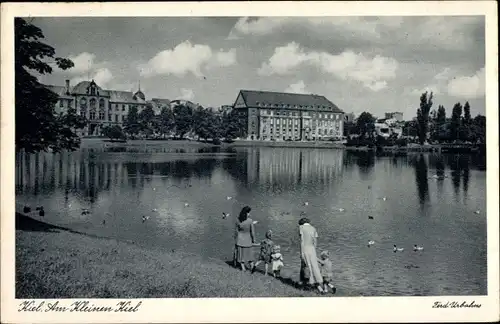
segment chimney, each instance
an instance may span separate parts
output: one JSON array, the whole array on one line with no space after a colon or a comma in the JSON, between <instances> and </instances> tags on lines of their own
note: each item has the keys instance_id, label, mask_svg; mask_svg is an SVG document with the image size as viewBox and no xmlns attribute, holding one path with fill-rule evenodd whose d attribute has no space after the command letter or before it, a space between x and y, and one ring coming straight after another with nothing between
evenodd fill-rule
<instances>
[{"instance_id":1,"label":"chimney","mask_svg":"<svg viewBox=\"0 0 500 324\"><path fill-rule=\"evenodd\" d=\"M70 80L66 79L68 80L65 80L66 84L66 94L69 94L70 92Z\"/></svg>"}]
</instances>

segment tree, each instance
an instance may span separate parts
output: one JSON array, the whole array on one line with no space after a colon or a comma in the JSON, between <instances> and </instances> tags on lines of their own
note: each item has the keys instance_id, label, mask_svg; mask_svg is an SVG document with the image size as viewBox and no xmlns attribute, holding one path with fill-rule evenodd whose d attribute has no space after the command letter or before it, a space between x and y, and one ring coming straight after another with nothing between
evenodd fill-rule
<instances>
[{"instance_id":1,"label":"tree","mask_svg":"<svg viewBox=\"0 0 500 324\"><path fill-rule=\"evenodd\" d=\"M439 105L434 121L434 127L433 138L436 140L441 140L446 137L446 131L445 127L446 121L446 112L444 106L440 105Z\"/></svg>"},{"instance_id":2,"label":"tree","mask_svg":"<svg viewBox=\"0 0 500 324\"><path fill-rule=\"evenodd\" d=\"M356 123L355 123L351 121L346 121L345 123L344 121L344 125L343 132L344 130L343 136L349 137L352 134L358 134L358 129Z\"/></svg>"},{"instance_id":3,"label":"tree","mask_svg":"<svg viewBox=\"0 0 500 324\"><path fill-rule=\"evenodd\" d=\"M171 109L167 107L163 107L158 118L157 128L160 135L164 136L168 134L174 130L175 126L175 121L174 116Z\"/></svg>"},{"instance_id":4,"label":"tree","mask_svg":"<svg viewBox=\"0 0 500 324\"><path fill-rule=\"evenodd\" d=\"M406 121L403 126L403 136L416 137L418 134L417 125L416 127L416 122L412 120L413 121Z\"/></svg>"},{"instance_id":5,"label":"tree","mask_svg":"<svg viewBox=\"0 0 500 324\"><path fill-rule=\"evenodd\" d=\"M472 120L470 112L470 106L468 102L468 100L463 107L464 111L463 124L467 126L468 126L471 124Z\"/></svg>"},{"instance_id":6,"label":"tree","mask_svg":"<svg viewBox=\"0 0 500 324\"><path fill-rule=\"evenodd\" d=\"M102 129L102 133L104 136L109 138L113 140L114 139L125 139L126 137L121 127L117 125L112 125L114 126L107 126Z\"/></svg>"},{"instance_id":7,"label":"tree","mask_svg":"<svg viewBox=\"0 0 500 324\"><path fill-rule=\"evenodd\" d=\"M360 137L364 138L367 133L369 138L373 138L375 129L375 118L371 114L367 112L362 112L356 121L356 125L359 131Z\"/></svg>"},{"instance_id":8,"label":"tree","mask_svg":"<svg viewBox=\"0 0 500 324\"><path fill-rule=\"evenodd\" d=\"M229 113L224 113L222 117L223 132L225 139L233 139L239 137L247 137L247 118L246 113L236 109L232 109Z\"/></svg>"},{"instance_id":9,"label":"tree","mask_svg":"<svg viewBox=\"0 0 500 324\"><path fill-rule=\"evenodd\" d=\"M205 139L205 141L208 136L208 118L209 118L207 110L200 106L194 111L193 120L193 129L194 133L199 137L197 138L203 138Z\"/></svg>"},{"instance_id":10,"label":"tree","mask_svg":"<svg viewBox=\"0 0 500 324\"><path fill-rule=\"evenodd\" d=\"M176 134L182 139L186 133L192 130L193 122L193 109L186 105L177 105L174 109L173 113L175 122L176 130Z\"/></svg>"},{"instance_id":11,"label":"tree","mask_svg":"<svg viewBox=\"0 0 500 324\"><path fill-rule=\"evenodd\" d=\"M147 104L146 108L140 112L138 116L138 120L140 127L140 131L144 133L147 137L151 136L154 133L155 129L155 114L151 104Z\"/></svg>"},{"instance_id":12,"label":"tree","mask_svg":"<svg viewBox=\"0 0 500 324\"><path fill-rule=\"evenodd\" d=\"M131 136L133 138L140 132L141 128L141 126L139 120L138 110L136 106L132 106L129 111L127 116L124 122L124 126L125 132Z\"/></svg>"},{"instance_id":13,"label":"tree","mask_svg":"<svg viewBox=\"0 0 500 324\"><path fill-rule=\"evenodd\" d=\"M80 145L80 139L76 131L85 127L86 119L77 115L75 109L70 109L64 114L56 114L55 105L58 100L58 96L38 81L37 77L30 73L34 72L42 75L52 73L51 62L64 71L74 66L73 62L67 58L56 57L54 48L40 41L44 36L41 29L21 18L15 18L15 110L16 134L15 143L17 151L22 150L28 152L47 151L76 150ZM45 62L46 58L54 60Z\"/></svg>"},{"instance_id":14,"label":"tree","mask_svg":"<svg viewBox=\"0 0 500 324\"><path fill-rule=\"evenodd\" d=\"M450 126L450 138L457 140L459 137L459 132L461 124L462 106L460 103L456 103L453 108Z\"/></svg>"},{"instance_id":15,"label":"tree","mask_svg":"<svg viewBox=\"0 0 500 324\"><path fill-rule=\"evenodd\" d=\"M468 100L463 107L464 115L462 119L462 124L459 128L459 139L466 141L470 139L472 135L472 120L470 112L470 106L468 102Z\"/></svg>"},{"instance_id":16,"label":"tree","mask_svg":"<svg viewBox=\"0 0 500 324\"><path fill-rule=\"evenodd\" d=\"M427 134L429 130L429 113L433 103L432 101L433 95L432 91L428 97L427 91L421 95L420 100L420 106L417 112L417 130L419 142L421 145L424 144L427 139Z\"/></svg>"},{"instance_id":17,"label":"tree","mask_svg":"<svg viewBox=\"0 0 500 324\"><path fill-rule=\"evenodd\" d=\"M473 119L472 124L472 138L474 142L478 142L484 144L486 143L486 117L481 115L478 115Z\"/></svg>"}]
</instances>

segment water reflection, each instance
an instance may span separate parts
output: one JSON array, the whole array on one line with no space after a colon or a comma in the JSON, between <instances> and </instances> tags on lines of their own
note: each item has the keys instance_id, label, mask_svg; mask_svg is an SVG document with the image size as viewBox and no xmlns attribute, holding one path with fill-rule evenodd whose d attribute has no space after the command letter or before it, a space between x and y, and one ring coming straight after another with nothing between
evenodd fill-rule
<instances>
[{"instance_id":1,"label":"water reflection","mask_svg":"<svg viewBox=\"0 0 500 324\"><path fill-rule=\"evenodd\" d=\"M297 220L304 211L320 230L320 247L330 250L339 261L335 270L347 288L370 295L424 293L439 295L446 294L485 293L485 255L477 252L485 250L486 216L474 214L475 210L485 210L485 185L484 161L473 156L455 156L419 154L399 157L335 150L272 148L240 148L230 154L186 154L181 157L170 154L145 152L138 154L126 152L114 153L102 151L28 155L16 155L16 200L33 206L43 204L47 210L45 221L107 236L173 249L180 249L224 260L231 257L233 221L221 217L222 211L236 216L243 205L250 204L259 223L257 236L260 240L267 229L272 229L290 262L287 266L293 276L298 264ZM409 250L414 243L425 244L427 253L418 255L412 252L395 255L390 251L396 242ZM420 268L410 273L403 265L419 263ZM376 248L366 249L366 242L371 239L377 241ZM92 215L81 215L81 209L92 207ZM452 201L457 190L465 199ZM150 221L143 223L140 215L151 215ZM465 204L466 197L474 197L473 204ZM101 223L106 216L106 227Z\"/></svg>"},{"instance_id":2,"label":"water reflection","mask_svg":"<svg viewBox=\"0 0 500 324\"><path fill-rule=\"evenodd\" d=\"M429 196L428 173L428 168L426 160L423 154L420 154L416 159L414 163L416 182L419 199L421 206L422 206L429 201Z\"/></svg>"},{"instance_id":3,"label":"water reflection","mask_svg":"<svg viewBox=\"0 0 500 324\"><path fill-rule=\"evenodd\" d=\"M28 194L36 196L49 194L59 187L67 192L78 192L82 199L91 203L95 202L102 191L109 190L111 186L129 186L134 189L143 188L150 177L161 176L171 178L178 186L194 177L202 179L211 177L219 161L214 159L175 160L161 163L101 161L89 153L66 153L48 154L40 153L35 155L27 154L20 154L16 159L16 194Z\"/></svg>"},{"instance_id":4,"label":"water reflection","mask_svg":"<svg viewBox=\"0 0 500 324\"><path fill-rule=\"evenodd\" d=\"M357 151L347 151L345 154L345 159L344 166L349 169L355 164L358 168L363 179L368 179L372 172L375 165L375 155L373 152Z\"/></svg>"},{"instance_id":5,"label":"water reflection","mask_svg":"<svg viewBox=\"0 0 500 324\"><path fill-rule=\"evenodd\" d=\"M223 168L230 174L247 187L254 185L258 186L265 191L278 191L296 189L300 187L317 186L326 186L338 179L342 169L344 156L342 150L318 150L302 149L292 150L285 148L250 148L241 150L247 154L240 154L236 156L235 160L227 159L222 162Z\"/></svg>"}]
</instances>

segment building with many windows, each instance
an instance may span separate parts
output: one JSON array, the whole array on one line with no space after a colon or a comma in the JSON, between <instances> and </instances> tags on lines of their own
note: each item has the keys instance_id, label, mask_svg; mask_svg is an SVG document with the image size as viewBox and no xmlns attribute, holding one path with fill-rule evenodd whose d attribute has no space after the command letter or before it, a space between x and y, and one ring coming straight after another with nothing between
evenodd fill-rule
<instances>
[{"instance_id":1,"label":"building with many windows","mask_svg":"<svg viewBox=\"0 0 500 324\"><path fill-rule=\"evenodd\" d=\"M385 119L394 119L399 122L403 121L403 113L401 112L387 112L389 113L385 113Z\"/></svg>"},{"instance_id":2,"label":"building with many windows","mask_svg":"<svg viewBox=\"0 0 500 324\"><path fill-rule=\"evenodd\" d=\"M112 90L105 90L96 84L94 80L80 82L73 87L70 86L70 81L66 79L66 86L61 86L47 85L48 88L60 97L56 105L56 112L63 113L70 108L76 108L77 114L85 117L89 120L89 124L82 130L78 131L80 136L99 136L103 127L113 125L123 126L123 123L130 109L135 106L140 112L150 104L157 115L163 107L170 107L170 101L167 99L154 99L147 101L145 95L139 88L137 92Z\"/></svg>"},{"instance_id":3,"label":"building with many windows","mask_svg":"<svg viewBox=\"0 0 500 324\"><path fill-rule=\"evenodd\" d=\"M323 96L318 95L241 90L232 108L240 111L247 121L247 140L292 140L296 141L323 140L340 139L343 133L344 113L338 107Z\"/></svg>"}]
</instances>

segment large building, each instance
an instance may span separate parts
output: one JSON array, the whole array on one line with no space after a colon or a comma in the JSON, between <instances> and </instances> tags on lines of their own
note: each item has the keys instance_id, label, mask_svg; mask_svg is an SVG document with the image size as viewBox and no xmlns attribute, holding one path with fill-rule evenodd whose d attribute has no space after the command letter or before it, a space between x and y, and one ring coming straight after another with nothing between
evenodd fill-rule
<instances>
[{"instance_id":1,"label":"large building","mask_svg":"<svg viewBox=\"0 0 500 324\"><path fill-rule=\"evenodd\" d=\"M130 91L104 90L93 81L81 81L72 88L69 80L66 80L66 86L61 86L47 85L48 88L60 97L56 105L56 112L65 112L69 108L75 108L78 114L85 117L89 120L89 124L82 130L77 131L80 136L96 136L100 135L103 127L111 125L117 125L122 126L130 109L135 106L140 113L149 103L157 115L163 107L170 107L170 101L167 99L161 99L155 98L147 101L144 93L139 89L134 93Z\"/></svg>"},{"instance_id":2,"label":"large building","mask_svg":"<svg viewBox=\"0 0 500 324\"><path fill-rule=\"evenodd\" d=\"M403 121L403 113L401 112L388 112L390 113L385 113L385 119L394 119L399 122Z\"/></svg>"},{"instance_id":3,"label":"large building","mask_svg":"<svg viewBox=\"0 0 500 324\"><path fill-rule=\"evenodd\" d=\"M259 91L241 90L233 106L235 110L240 111L247 121L247 139L252 140L320 140L341 139L343 132L344 112L323 96L315 95Z\"/></svg>"}]
</instances>

